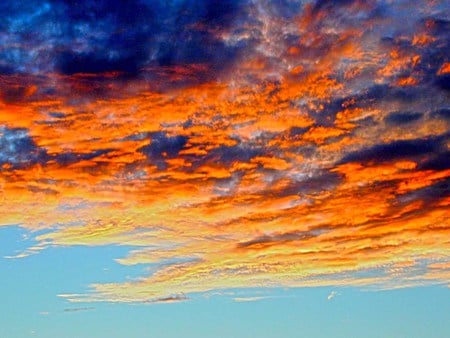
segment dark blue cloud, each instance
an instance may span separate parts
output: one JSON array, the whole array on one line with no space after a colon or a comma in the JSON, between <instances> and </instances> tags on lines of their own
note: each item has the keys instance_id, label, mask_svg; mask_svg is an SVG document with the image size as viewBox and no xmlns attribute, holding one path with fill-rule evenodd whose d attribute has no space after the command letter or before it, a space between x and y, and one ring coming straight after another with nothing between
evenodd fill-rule
<instances>
[{"instance_id":1,"label":"dark blue cloud","mask_svg":"<svg viewBox=\"0 0 450 338\"><path fill-rule=\"evenodd\" d=\"M431 117L434 118L449 120L450 120L450 109L448 108L442 108L437 110L436 110L431 113Z\"/></svg>"},{"instance_id":2,"label":"dark blue cloud","mask_svg":"<svg viewBox=\"0 0 450 338\"><path fill-rule=\"evenodd\" d=\"M386 101L397 101L402 102L409 103L413 100L419 99L424 93L417 87L392 87L388 85L375 85L370 87L365 93L360 94L357 98L358 105L363 106L369 106L375 102Z\"/></svg>"},{"instance_id":3,"label":"dark blue cloud","mask_svg":"<svg viewBox=\"0 0 450 338\"><path fill-rule=\"evenodd\" d=\"M161 170L166 168L165 159L170 158L175 158L178 154L184 147L188 141L188 137L180 135L174 136L169 136L164 132L155 132L153 133L149 133L146 135L150 136L151 142L149 145L144 146L139 149L140 152L144 153L147 157L150 163L157 166ZM136 137L142 137L142 135L136 135Z\"/></svg>"},{"instance_id":4,"label":"dark blue cloud","mask_svg":"<svg viewBox=\"0 0 450 338\"><path fill-rule=\"evenodd\" d=\"M268 191L267 194L271 194L275 195L279 197L283 197L297 195L307 195L319 193L326 191L329 191L335 188L338 184L342 182L342 176L339 174L334 172L330 172L326 170L321 170L303 179L297 181L293 181L285 187L281 189Z\"/></svg>"},{"instance_id":5,"label":"dark blue cloud","mask_svg":"<svg viewBox=\"0 0 450 338\"><path fill-rule=\"evenodd\" d=\"M0 75L11 75L15 73L15 68L9 65L4 65L0 60Z\"/></svg>"},{"instance_id":6,"label":"dark blue cloud","mask_svg":"<svg viewBox=\"0 0 450 338\"><path fill-rule=\"evenodd\" d=\"M388 162L403 159L408 159L412 160L419 159L424 156L430 156L441 153L444 148L444 141L447 136L443 136L426 138L424 139L404 140L394 141L390 143L380 144L345 155L338 164L353 162L366 163L372 163Z\"/></svg>"},{"instance_id":7,"label":"dark blue cloud","mask_svg":"<svg viewBox=\"0 0 450 338\"><path fill-rule=\"evenodd\" d=\"M187 149L197 145L188 143L189 138L185 136L168 136L163 132L148 133L152 141L150 144L139 149L140 152L144 153L152 164L156 165L160 169L166 169L165 159L178 156L184 159L192 165L184 169L190 173L202 166L210 164L222 166L227 168L231 166L235 163L247 163L256 157L271 154L271 150L254 144L241 143L231 146L222 145L212 149L207 154L201 155L196 155L188 154L178 155L182 149ZM132 137L141 139L143 135L139 134Z\"/></svg>"},{"instance_id":8,"label":"dark blue cloud","mask_svg":"<svg viewBox=\"0 0 450 338\"><path fill-rule=\"evenodd\" d=\"M308 127L291 127L289 131L289 136L291 137L295 137L299 135L302 135L307 132L310 128Z\"/></svg>"},{"instance_id":9,"label":"dark blue cloud","mask_svg":"<svg viewBox=\"0 0 450 338\"><path fill-rule=\"evenodd\" d=\"M87 73L98 73L114 71L136 74L150 58L152 43L159 28L158 10L161 4L157 1L152 4L146 4L136 0L126 1L56 1L54 5L59 10L62 19L66 20L62 25L61 37L58 41L60 46L54 56L57 70L64 74ZM75 48L74 44L83 44L85 48Z\"/></svg>"},{"instance_id":10,"label":"dark blue cloud","mask_svg":"<svg viewBox=\"0 0 450 338\"><path fill-rule=\"evenodd\" d=\"M445 75L439 76L437 76L436 81L436 85L441 89L446 91L450 91L450 75L446 74Z\"/></svg>"},{"instance_id":11,"label":"dark blue cloud","mask_svg":"<svg viewBox=\"0 0 450 338\"><path fill-rule=\"evenodd\" d=\"M27 130L22 128L11 128L0 126L0 170L3 165L9 165L11 169L15 169L22 168L39 163L43 163L49 158L45 150L45 149L39 147L29 135Z\"/></svg>"},{"instance_id":12,"label":"dark blue cloud","mask_svg":"<svg viewBox=\"0 0 450 338\"><path fill-rule=\"evenodd\" d=\"M46 165L50 162L56 163L62 166L70 165L85 160L91 160L99 156L109 153L112 149L102 149L87 153L64 152L53 154L49 154L45 148L39 147L30 135L27 129L21 128L9 128L4 126L0 126L0 168L5 165L7 170L22 169L39 164Z\"/></svg>"},{"instance_id":13,"label":"dark blue cloud","mask_svg":"<svg viewBox=\"0 0 450 338\"><path fill-rule=\"evenodd\" d=\"M255 146L247 144L238 144L233 146L220 146L211 150L205 157L204 159L206 162L217 163L222 165L229 166L237 162L249 162L253 158L262 155L266 152L262 148Z\"/></svg>"},{"instance_id":14,"label":"dark blue cloud","mask_svg":"<svg viewBox=\"0 0 450 338\"><path fill-rule=\"evenodd\" d=\"M407 124L420 120L423 115L422 113L416 112L391 112L385 119L386 122L391 125L402 125Z\"/></svg>"},{"instance_id":15,"label":"dark blue cloud","mask_svg":"<svg viewBox=\"0 0 450 338\"><path fill-rule=\"evenodd\" d=\"M450 21L446 21L441 19L430 17L432 18L424 18L425 22L419 23L419 27L426 30L428 34L432 36L434 41L424 46L414 46L414 52L420 55L420 60L410 72L416 71L421 73L421 82L427 85L431 85L440 90L446 92L450 90L450 76L447 74L439 74L439 69L444 63L449 62L448 50L450 49Z\"/></svg>"},{"instance_id":16,"label":"dark blue cloud","mask_svg":"<svg viewBox=\"0 0 450 338\"><path fill-rule=\"evenodd\" d=\"M431 185L418 189L414 190L398 196L397 199L400 203L409 202L415 200L420 200L424 202L424 207L423 205L422 210L427 210L433 204L442 200L446 198L450 195L450 176L437 181Z\"/></svg>"},{"instance_id":17,"label":"dark blue cloud","mask_svg":"<svg viewBox=\"0 0 450 338\"><path fill-rule=\"evenodd\" d=\"M317 123L324 126L333 126L338 113L342 111L346 102L355 102L351 106L351 108L366 108L373 107L377 105L382 105L383 103L398 102L407 104L411 106L420 102L426 95L423 88L418 86L400 87L395 87L385 84L376 84L362 89L358 92L352 95L340 97L337 97L329 102L325 102L322 109L319 111L314 111L311 115L315 118Z\"/></svg>"},{"instance_id":18,"label":"dark blue cloud","mask_svg":"<svg viewBox=\"0 0 450 338\"><path fill-rule=\"evenodd\" d=\"M418 169L427 170L436 170L434 171L445 170L450 169L450 153L449 151L443 152L435 155L425 161L419 165Z\"/></svg>"},{"instance_id":19,"label":"dark blue cloud","mask_svg":"<svg viewBox=\"0 0 450 338\"><path fill-rule=\"evenodd\" d=\"M58 119L62 119L68 116L68 114L60 112L49 112L48 115L54 118Z\"/></svg>"},{"instance_id":20,"label":"dark blue cloud","mask_svg":"<svg viewBox=\"0 0 450 338\"><path fill-rule=\"evenodd\" d=\"M265 3L268 10L272 15L286 19L291 19L295 17L300 12L303 5L303 1L299 0L270 0Z\"/></svg>"},{"instance_id":21,"label":"dark blue cloud","mask_svg":"<svg viewBox=\"0 0 450 338\"><path fill-rule=\"evenodd\" d=\"M420 196L422 200L424 200L427 202L438 201L447 197L450 196L450 177L447 177L429 186L416 191L416 194Z\"/></svg>"},{"instance_id":22,"label":"dark blue cloud","mask_svg":"<svg viewBox=\"0 0 450 338\"><path fill-rule=\"evenodd\" d=\"M139 76L145 67L154 67L203 63L209 66L209 76L215 76L229 64L234 62L240 51L250 46L246 44L226 45L216 33L233 25L243 25L247 19L245 8L247 1L223 0L194 1L190 0L167 1L157 0L98 0L65 1L55 0L44 2L30 0L26 2L6 1L0 5L0 11L3 16L1 26L7 41L4 48L0 48L0 72L9 74L18 72L37 73L56 71L63 74L118 72L125 78Z\"/></svg>"},{"instance_id":23,"label":"dark blue cloud","mask_svg":"<svg viewBox=\"0 0 450 338\"><path fill-rule=\"evenodd\" d=\"M324 11L326 10L328 11L333 9L342 7L350 5L356 2L356 0L317 0L314 5L313 8L313 13L316 13L320 11Z\"/></svg>"}]
</instances>

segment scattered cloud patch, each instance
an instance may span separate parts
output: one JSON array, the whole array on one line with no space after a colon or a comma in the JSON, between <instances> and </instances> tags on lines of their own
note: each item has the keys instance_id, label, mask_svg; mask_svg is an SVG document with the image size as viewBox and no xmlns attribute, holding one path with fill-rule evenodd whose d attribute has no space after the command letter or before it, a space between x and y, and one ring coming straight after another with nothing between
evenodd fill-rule
<instances>
[{"instance_id":1,"label":"scattered cloud patch","mask_svg":"<svg viewBox=\"0 0 450 338\"><path fill-rule=\"evenodd\" d=\"M271 297L258 296L260 297L237 297L233 298L233 301L238 302L253 302L269 298Z\"/></svg>"},{"instance_id":2,"label":"scattered cloud patch","mask_svg":"<svg viewBox=\"0 0 450 338\"><path fill-rule=\"evenodd\" d=\"M339 292L335 291L331 291L329 295L327 296L327 300L329 301L338 296L341 295Z\"/></svg>"},{"instance_id":3,"label":"scattered cloud patch","mask_svg":"<svg viewBox=\"0 0 450 338\"><path fill-rule=\"evenodd\" d=\"M67 308L62 311L64 312L77 312L86 311L95 310L95 307L81 307L77 308Z\"/></svg>"}]
</instances>

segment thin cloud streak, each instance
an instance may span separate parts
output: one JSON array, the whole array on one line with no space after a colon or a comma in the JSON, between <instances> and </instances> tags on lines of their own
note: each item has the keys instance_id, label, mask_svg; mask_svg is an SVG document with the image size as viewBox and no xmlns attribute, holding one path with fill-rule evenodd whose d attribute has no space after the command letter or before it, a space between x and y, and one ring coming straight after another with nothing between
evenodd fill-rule
<instances>
[{"instance_id":1,"label":"thin cloud streak","mask_svg":"<svg viewBox=\"0 0 450 338\"><path fill-rule=\"evenodd\" d=\"M94 307L80 307L78 308L67 308L62 311L65 312L73 312L88 311L93 310L96 308Z\"/></svg>"},{"instance_id":2,"label":"thin cloud streak","mask_svg":"<svg viewBox=\"0 0 450 338\"><path fill-rule=\"evenodd\" d=\"M336 291L332 291L327 297L328 302L329 301L336 297L337 296L341 294Z\"/></svg>"}]
</instances>

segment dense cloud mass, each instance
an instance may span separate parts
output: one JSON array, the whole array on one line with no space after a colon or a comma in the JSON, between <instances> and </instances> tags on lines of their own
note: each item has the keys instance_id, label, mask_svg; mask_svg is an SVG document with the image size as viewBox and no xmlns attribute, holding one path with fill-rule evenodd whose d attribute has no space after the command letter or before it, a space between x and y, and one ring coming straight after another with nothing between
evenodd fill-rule
<instances>
[{"instance_id":1,"label":"dense cloud mass","mask_svg":"<svg viewBox=\"0 0 450 338\"><path fill-rule=\"evenodd\" d=\"M299 287L324 285L387 288L450 283L450 244L449 240L450 114L450 7L446 1L383 1L346 0L338 1L265 0L83 1L2 1L0 9L0 226L17 224L30 232L37 244L15 257L22 258L50 247L115 245L135 247L126 256L117 258L118 264L152 266L151 272L134 281L93 282L88 291L69 290L61 296L71 301L163 302L184 301L196 293L219 289L263 287Z\"/></svg>"}]
</instances>

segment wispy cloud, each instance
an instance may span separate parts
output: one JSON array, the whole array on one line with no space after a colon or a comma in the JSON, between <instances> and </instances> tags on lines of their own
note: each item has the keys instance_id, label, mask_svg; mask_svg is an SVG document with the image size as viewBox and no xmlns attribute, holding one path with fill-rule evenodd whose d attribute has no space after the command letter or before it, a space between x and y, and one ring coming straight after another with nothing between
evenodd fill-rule
<instances>
[{"instance_id":1,"label":"wispy cloud","mask_svg":"<svg viewBox=\"0 0 450 338\"><path fill-rule=\"evenodd\" d=\"M143 303L168 303L181 302L189 300L189 299L186 295L182 294L177 294L179 295L174 295L166 297L143 301Z\"/></svg>"},{"instance_id":2,"label":"wispy cloud","mask_svg":"<svg viewBox=\"0 0 450 338\"><path fill-rule=\"evenodd\" d=\"M327 300L331 300L337 296L338 296L341 294L336 291L331 291L329 295L327 296Z\"/></svg>"},{"instance_id":3,"label":"wispy cloud","mask_svg":"<svg viewBox=\"0 0 450 338\"><path fill-rule=\"evenodd\" d=\"M76 308L67 308L62 311L64 312L77 312L86 311L95 310L95 307L80 307Z\"/></svg>"},{"instance_id":4,"label":"wispy cloud","mask_svg":"<svg viewBox=\"0 0 450 338\"><path fill-rule=\"evenodd\" d=\"M271 297L257 296L255 297L236 297L232 299L236 302L252 302L261 300L266 299Z\"/></svg>"}]
</instances>

